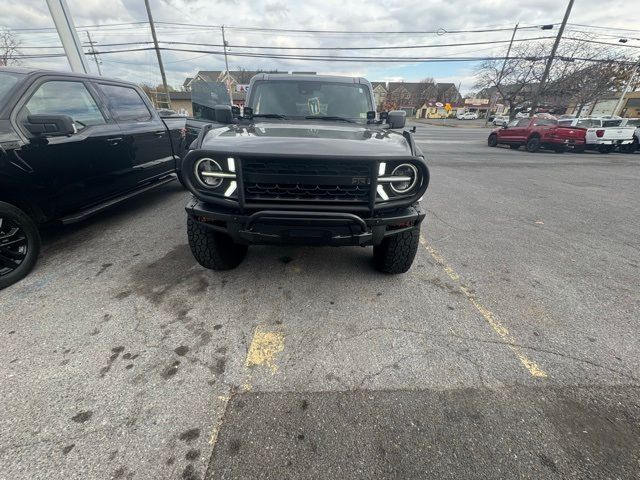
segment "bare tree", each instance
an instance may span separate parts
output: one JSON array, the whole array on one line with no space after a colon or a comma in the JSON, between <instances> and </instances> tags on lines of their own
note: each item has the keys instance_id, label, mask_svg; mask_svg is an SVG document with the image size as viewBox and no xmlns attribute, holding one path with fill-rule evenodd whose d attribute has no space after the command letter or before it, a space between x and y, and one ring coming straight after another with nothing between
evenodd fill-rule
<instances>
[{"instance_id":1,"label":"bare tree","mask_svg":"<svg viewBox=\"0 0 640 480\"><path fill-rule=\"evenodd\" d=\"M610 47L604 47L591 43L588 35L576 40L567 41L559 51L559 60L552 69L547 87L543 93L548 103L567 106L572 102L576 108L576 115L579 116L587 105L593 103L604 95L621 90L631 74L631 68L628 59Z\"/></svg>"},{"instance_id":2,"label":"bare tree","mask_svg":"<svg viewBox=\"0 0 640 480\"><path fill-rule=\"evenodd\" d=\"M506 60L488 60L483 62L476 71L476 83L475 88L482 89L495 89L509 108L510 118L514 118L517 109L529 103L535 91L537 81L541 77L544 66L545 45L541 43L518 44L512 48L510 58Z\"/></svg>"},{"instance_id":3,"label":"bare tree","mask_svg":"<svg viewBox=\"0 0 640 480\"><path fill-rule=\"evenodd\" d=\"M558 50L545 87L540 96L540 103L561 110L566 109L570 103L576 104L578 115L589 104L606 94L620 89L629 76L631 69L627 60L614 49L594 44L588 34L577 38L563 40ZM550 48L545 42L534 42L513 47L510 57L505 63L502 59L483 62L476 72L477 83L475 88L490 89L496 91L509 107L510 117L514 117L518 109L529 104L538 86Z\"/></svg>"},{"instance_id":4,"label":"bare tree","mask_svg":"<svg viewBox=\"0 0 640 480\"><path fill-rule=\"evenodd\" d=\"M19 63L19 50L20 42L12 31L6 28L0 29L0 66L6 66Z\"/></svg>"}]
</instances>

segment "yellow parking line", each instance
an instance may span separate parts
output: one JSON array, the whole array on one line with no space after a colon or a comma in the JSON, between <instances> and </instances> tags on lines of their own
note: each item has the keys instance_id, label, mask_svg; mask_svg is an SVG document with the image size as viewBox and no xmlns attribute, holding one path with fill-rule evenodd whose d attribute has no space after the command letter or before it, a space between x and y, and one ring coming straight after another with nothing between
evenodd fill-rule
<instances>
[{"instance_id":1,"label":"yellow parking line","mask_svg":"<svg viewBox=\"0 0 640 480\"><path fill-rule=\"evenodd\" d=\"M284 334L281 332L268 330L262 325L258 325L255 330L249 349L245 363L245 367L264 366L271 369L272 374L276 373L278 368L276 362L277 355L284 350Z\"/></svg>"},{"instance_id":2,"label":"yellow parking line","mask_svg":"<svg viewBox=\"0 0 640 480\"><path fill-rule=\"evenodd\" d=\"M520 348L516 346L516 342L510 334L507 328L497 319L493 313L479 302L474 294L471 293L467 287L460 283L460 277L438 252L426 242L426 240L421 236L419 241L435 261L444 271L452 281L459 283L459 289L468 300L478 311L495 332L505 343L532 376L542 378L547 378L547 373L540 368L537 363L528 358Z\"/></svg>"}]
</instances>

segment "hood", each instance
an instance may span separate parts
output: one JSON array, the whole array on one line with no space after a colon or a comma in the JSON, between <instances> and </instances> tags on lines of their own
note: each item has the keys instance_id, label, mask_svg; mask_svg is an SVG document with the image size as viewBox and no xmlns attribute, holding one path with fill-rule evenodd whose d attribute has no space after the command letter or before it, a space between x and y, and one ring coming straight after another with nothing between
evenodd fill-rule
<instances>
[{"instance_id":1,"label":"hood","mask_svg":"<svg viewBox=\"0 0 640 480\"><path fill-rule=\"evenodd\" d=\"M259 122L249 125L231 125L214 129L209 132L203 142L201 149L216 151L232 152L239 155L247 153L270 155L288 154L295 155L362 156L382 157L395 156L412 156L411 149L406 139L401 133L371 125L363 125L342 123L310 122L291 123L286 121L277 121L273 122Z\"/></svg>"}]
</instances>

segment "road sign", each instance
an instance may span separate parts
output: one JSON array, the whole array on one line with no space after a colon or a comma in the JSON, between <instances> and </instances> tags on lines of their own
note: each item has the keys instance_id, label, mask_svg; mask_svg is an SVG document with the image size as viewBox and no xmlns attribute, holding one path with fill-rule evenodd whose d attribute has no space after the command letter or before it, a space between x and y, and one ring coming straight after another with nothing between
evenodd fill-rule
<instances>
[{"instance_id":1,"label":"road sign","mask_svg":"<svg viewBox=\"0 0 640 480\"><path fill-rule=\"evenodd\" d=\"M440 108L444 106L443 103L439 102L436 102L435 105Z\"/></svg>"},{"instance_id":2,"label":"road sign","mask_svg":"<svg viewBox=\"0 0 640 480\"><path fill-rule=\"evenodd\" d=\"M450 112L452 109L452 107L450 103L446 103L444 106L445 110L448 112Z\"/></svg>"}]
</instances>

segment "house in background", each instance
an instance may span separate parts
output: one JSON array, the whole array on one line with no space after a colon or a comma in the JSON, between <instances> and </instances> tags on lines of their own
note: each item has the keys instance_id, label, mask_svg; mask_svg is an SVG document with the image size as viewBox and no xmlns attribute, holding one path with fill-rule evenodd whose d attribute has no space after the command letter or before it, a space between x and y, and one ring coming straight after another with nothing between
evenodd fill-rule
<instances>
[{"instance_id":1,"label":"house in background","mask_svg":"<svg viewBox=\"0 0 640 480\"><path fill-rule=\"evenodd\" d=\"M191 91L193 84L197 82L220 83L228 85L232 98L232 103L242 108L246 100L246 91L252 77L259 73L287 73L276 70L266 71L260 71L237 70L233 71L200 71L192 78L185 80L182 88L186 91ZM316 72L306 72L312 74Z\"/></svg>"},{"instance_id":2,"label":"house in background","mask_svg":"<svg viewBox=\"0 0 640 480\"><path fill-rule=\"evenodd\" d=\"M375 107L377 111L382 111L387 99L387 93L388 93L387 89L386 82L371 82L374 96L375 103Z\"/></svg>"},{"instance_id":3,"label":"house in background","mask_svg":"<svg viewBox=\"0 0 640 480\"><path fill-rule=\"evenodd\" d=\"M389 82L387 89L386 103L387 109L397 108L405 110L408 116L413 116L427 104L427 110L430 104L440 103L444 104L449 103L454 103L459 101L460 95L454 83L414 82Z\"/></svg>"},{"instance_id":4,"label":"house in background","mask_svg":"<svg viewBox=\"0 0 640 480\"><path fill-rule=\"evenodd\" d=\"M186 91L182 92L170 92L169 96L171 104L171 109L178 113L182 115L193 116L191 93L190 91Z\"/></svg>"}]
</instances>

